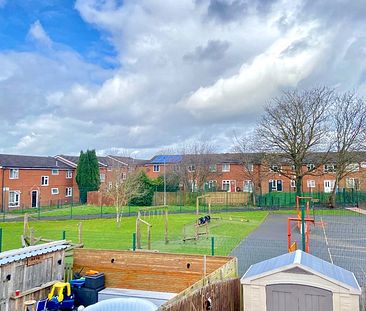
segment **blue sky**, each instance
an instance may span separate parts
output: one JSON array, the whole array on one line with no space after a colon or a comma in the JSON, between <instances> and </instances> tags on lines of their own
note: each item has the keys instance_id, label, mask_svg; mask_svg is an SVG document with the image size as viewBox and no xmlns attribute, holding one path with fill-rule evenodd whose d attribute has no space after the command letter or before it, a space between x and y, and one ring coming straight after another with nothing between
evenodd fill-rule
<instances>
[{"instance_id":1,"label":"blue sky","mask_svg":"<svg viewBox=\"0 0 366 311\"><path fill-rule=\"evenodd\" d=\"M48 155L61 154L78 154L81 149L95 149L100 153L125 153L147 159L162 150L178 150L184 145L199 141L210 142L217 151L231 151L235 138L253 130L261 116L267 103L286 89L304 89L323 85L340 91L353 90L360 96L366 96L366 0L272 0L48 0L0 0L0 123L2 127L0 138L0 153Z\"/></svg>"},{"instance_id":2,"label":"blue sky","mask_svg":"<svg viewBox=\"0 0 366 311\"><path fill-rule=\"evenodd\" d=\"M0 11L0 50L34 51L40 49L34 41L30 40L28 34L30 25L38 21L52 40L62 48L67 49L72 49L81 55L87 61L95 63L107 68L112 68L117 66L113 60L116 55L115 49L108 41L107 35L83 20L78 12L75 8L75 1L69 0L12 0L6 2L4 6Z\"/></svg>"}]
</instances>

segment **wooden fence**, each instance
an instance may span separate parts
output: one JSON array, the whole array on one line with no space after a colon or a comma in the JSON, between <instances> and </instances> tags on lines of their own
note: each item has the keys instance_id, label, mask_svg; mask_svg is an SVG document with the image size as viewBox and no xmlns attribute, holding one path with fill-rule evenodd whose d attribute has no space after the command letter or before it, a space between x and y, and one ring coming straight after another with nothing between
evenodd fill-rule
<instances>
[{"instance_id":1,"label":"wooden fence","mask_svg":"<svg viewBox=\"0 0 366 311\"><path fill-rule=\"evenodd\" d=\"M251 204L251 193L241 192L210 192L206 193L210 198L212 206L246 206ZM166 192L166 201L168 205L175 205L179 206L190 205L195 205L197 196L203 195L201 193L183 192L180 191L176 192ZM164 205L164 192L154 192L153 205ZM206 199L206 204L208 203L208 199Z\"/></svg>"},{"instance_id":2,"label":"wooden fence","mask_svg":"<svg viewBox=\"0 0 366 311\"><path fill-rule=\"evenodd\" d=\"M178 296L169 301L158 309L160 311L178 311L182 310L187 311L202 311L206 310L219 311L239 311L241 306L241 298L240 279L236 278L207 285L183 297Z\"/></svg>"}]
</instances>

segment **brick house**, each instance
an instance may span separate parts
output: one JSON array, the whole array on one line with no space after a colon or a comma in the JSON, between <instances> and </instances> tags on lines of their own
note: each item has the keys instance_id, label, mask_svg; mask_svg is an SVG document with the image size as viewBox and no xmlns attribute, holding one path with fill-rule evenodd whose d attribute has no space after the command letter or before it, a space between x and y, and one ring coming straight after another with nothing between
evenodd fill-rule
<instances>
[{"instance_id":1,"label":"brick house","mask_svg":"<svg viewBox=\"0 0 366 311\"><path fill-rule=\"evenodd\" d=\"M278 158L270 163L261 154L251 153L246 154L228 153L222 154L210 154L209 172L206 177L206 182L205 189L209 190L233 192L252 192L255 186L256 193L281 192L296 192L296 180L292 180L284 175L285 171L288 175L292 175L292 167L288 165L284 159ZM303 166L302 170L313 170L311 174L304 176L302 186L302 192L330 192L334 186L336 168L331 161L332 157L330 154L330 163L323 165L317 163L320 158L321 154L312 154ZM152 158L145 166L146 173L151 178L156 178L164 173L164 170L169 171L178 171L186 170L192 177L195 169L193 160L191 164L188 159L193 155L184 155L164 156L160 155ZM361 155L361 162L352 164L351 171L347 177L340 181L337 189L356 190L366 191L366 153ZM194 187L189 187L188 191L194 190Z\"/></svg>"},{"instance_id":2,"label":"brick house","mask_svg":"<svg viewBox=\"0 0 366 311\"><path fill-rule=\"evenodd\" d=\"M13 155L0 154L0 179L2 192L1 193L1 211L5 210L34 207L35 208L40 206L62 204L68 203L72 201L78 201L78 192L75 181L74 167L64 163L52 157Z\"/></svg>"}]
</instances>

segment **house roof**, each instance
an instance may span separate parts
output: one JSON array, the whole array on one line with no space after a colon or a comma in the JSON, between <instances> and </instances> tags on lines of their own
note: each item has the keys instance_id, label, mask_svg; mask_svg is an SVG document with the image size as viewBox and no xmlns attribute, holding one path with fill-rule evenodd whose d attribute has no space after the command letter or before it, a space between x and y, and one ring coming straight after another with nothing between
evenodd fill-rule
<instances>
[{"instance_id":1,"label":"house roof","mask_svg":"<svg viewBox=\"0 0 366 311\"><path fill-rule=\"evenodd\" d=\"M156 155L158 156L154 156L150 161L150 164L164 164L164 163L168 164L172 164L181 162L183 160L183 156L181 155Z\"/></svg>"},{"instance_id":2,"label":"house roof","mask_svg":"<svg viewBox=\"0 0 366 311\"><path fill-rule=\"evenodd\" d=\"M60 161L63 161L74 167L76 167L79 160L79 156L60 155L58 155L54 158L60 159ZM104 166L104 167L108 166L106 157L97 157L99 165L100 166Z\"/></svg>"},{"instance_id":3,"label":"house roof","mask_svg":"<svg viewBox=\"0 0 366 311\"><path fill-rule=\"evenodd\" d=\"M13 168L38 168L61 169L70 169L72 166L60 161L53 157L39 156L12 155L8 154L0 154L0 166L4 167Z\"/></svg>"},{"instance_id":4,"label":"house roof","mask_svg":"<svg viewBox=\"0 0 366 311\"><path fill-rule=\"evenodd\" d=\"M294 267L299 267L317 274L319 274L327 278L345 285L349 288L360 290L359 285L353 273L340 267L330 263L310 254L304 252L300 250L296 250L296 251L272 258L252 265L247 271L242 278L242 283L248 280L258 278L273 273L273 271L281 271L290 269Z\"/></svg>"},{"instance_id":5,"label":"house roof","mask_svg":"<svg viewBox=\"0 0 366 311\"><path fill-rule=\"evenodd\" d=\"M64 240L60 240L62 241L57 241L28 247L11 250L0 253L0 266L8 264L31 257L58 251L63 250L69 247L69 244Z\"/></svg>"}]
</instances>

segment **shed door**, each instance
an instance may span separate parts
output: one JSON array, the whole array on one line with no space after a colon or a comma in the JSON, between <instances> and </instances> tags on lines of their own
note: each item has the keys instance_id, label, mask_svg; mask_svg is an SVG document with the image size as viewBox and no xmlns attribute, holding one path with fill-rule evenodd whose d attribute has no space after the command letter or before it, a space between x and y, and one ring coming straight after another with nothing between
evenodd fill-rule
<instances>
[{"instance_id":1,"label":"shed door","mask_svg":"<svg viewBox=\"0 0 366 311\"><path fill-rule=\"evenodd\" d=\"M266 303L267 307L267 311L332 311L333 307L332 292L322 289L314 287L294 284L278 284L274 285L270 285L266 286L266 295L267 299Z\"/></svg>"}]
</instances>

